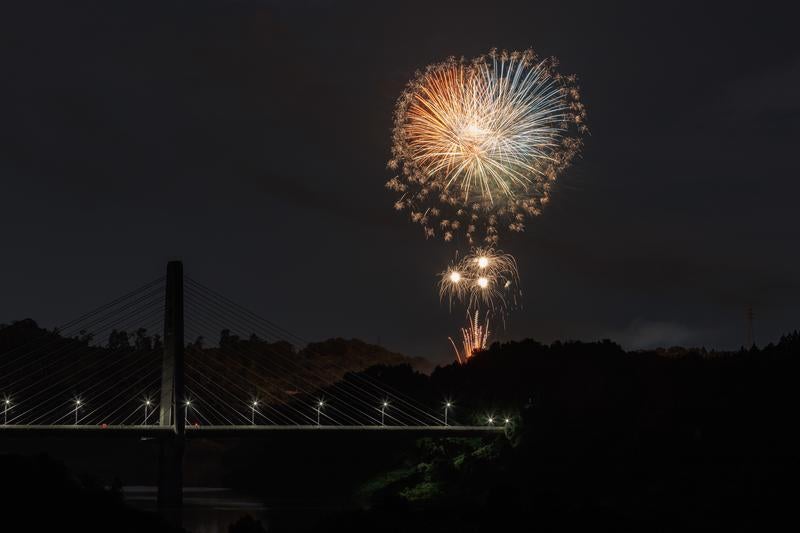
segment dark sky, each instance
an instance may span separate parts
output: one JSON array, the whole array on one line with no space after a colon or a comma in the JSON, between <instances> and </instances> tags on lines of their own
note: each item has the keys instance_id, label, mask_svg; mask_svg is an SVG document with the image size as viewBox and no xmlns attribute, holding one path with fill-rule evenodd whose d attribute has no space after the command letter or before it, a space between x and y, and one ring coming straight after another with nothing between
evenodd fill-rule
<instances>
[{"instance_id":1,"label":"dark sky","mask_svg":"<svg viewBox=\"0 0 800 533\"><path fill-rule=\"evenodd\" d=\"M800 43L795 14L763 1L750 4L649 3L551 2L368 2L118 2L17 2L0 13L0 155L2 251L0 255L0 323L29 316L52 327L162 274L167 259L182 258L188 274L304 337L353 336L442 362L451 357L447 336L456 334L464 315L439 304L435 276L455 254L452 245L424 239L420 228L392 209L393 195L385 190L393 103L414 70L451 55L476 56L492 47L535 50L561 58L561 71L578 73L592 131L581 158L558 183L551 204L526 232L502 243L518 260L526 298L498 338L583 339L613 338L628 348L681 344L734 349L745 341L745 306L754 306L756 340L763 344L800 325L799 249Z\"/></svg>"}]
</instances>

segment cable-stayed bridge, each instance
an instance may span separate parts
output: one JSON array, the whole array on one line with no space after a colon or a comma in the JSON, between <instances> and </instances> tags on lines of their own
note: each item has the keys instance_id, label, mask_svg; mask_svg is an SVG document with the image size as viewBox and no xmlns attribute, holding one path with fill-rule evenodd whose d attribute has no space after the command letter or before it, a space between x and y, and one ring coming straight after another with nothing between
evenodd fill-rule
<instances>
[{"instance_id":1,"label":"cable-stayed bridge","mask_svg":"<svg viewBox=\"0 0 800 533\"><path fill-rule=\"evenodd\" d=\"M39 435L156 438L160 442L158 497L161 508L180 506L182 498L182 460L186 439L265 436L272 432L300 432L310 436L317 432L410 432L433 435L464 436L503 432L503 426L488 419L486 425L460 425L449 403L430 405L344 362L252 312L183 274L181 262L170 262L165 277L158 278L49 332L18 323L7 328L0 340L0 413L2 420L0 436Z\"/></svg>"}]
</instances>

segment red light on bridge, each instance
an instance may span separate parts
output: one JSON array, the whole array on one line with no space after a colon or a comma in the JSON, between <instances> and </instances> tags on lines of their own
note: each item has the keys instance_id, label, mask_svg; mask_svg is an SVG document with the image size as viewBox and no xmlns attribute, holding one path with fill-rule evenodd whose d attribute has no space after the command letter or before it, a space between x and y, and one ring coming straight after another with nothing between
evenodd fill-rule
<instances>
[{"instance_id":1,"label":"red light on bridge","mask_svg":"<svg viewBox=\"0 0 800 533\"><path fill-rule=\"evenodd\" d=\"M101 428L104 429L108 428L108 425L106 423L102 423L104 424L101 424Z\"/></svg>"}]
</instances>

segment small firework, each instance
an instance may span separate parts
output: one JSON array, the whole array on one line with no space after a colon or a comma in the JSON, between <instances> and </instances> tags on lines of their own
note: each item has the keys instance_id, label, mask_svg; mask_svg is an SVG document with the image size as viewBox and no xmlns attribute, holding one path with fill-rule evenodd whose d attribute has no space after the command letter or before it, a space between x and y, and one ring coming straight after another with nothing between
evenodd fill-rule
<instances>
[{"instance_id":1,"label":"small firework","mask_svg":"<svg viewBox=\"0 0 800 533\"><path fill-rule=\"evenodd\" d=\"M564 76L556 72L557 60L550 58L540 59L531 49L524 52L492 52L470 61L452 58L428 67L411 81L397 102L393 135L392 158L387 166L400 172L386 186L402 195L395 208L410 210L414 222L423 225L426 237L439 236L449 242L459 232L469 243L497 244L500 231L523 231L525 217L538 215L549 199L552 183L569 164L581 148L581 135L586 132L586 114L574 76Z\"/></svg>"},{"instance_id":2,"label":"small firework","mask_svg":"<svg viewBox=\"0 0 800 533\"><path fill-rule=\"evenodd\" d=\"M469 300L469 293L471 288L474 283L472 271L456 259L446 270L440 273L439 290L440 301L448 300L449 307L452 308L453 301L462 302Z\"/></svg>"},{"instance_id":3,"label":"small firework","mask_svg":"<svg viewBox=\"0 0 800 533\"><path fill-rule=\"evenodd\" d=\"M459 261L440 274L439 291L441 301L447 299L451 308L453 301L465 304L469 310L476 309L481 305L493 310L515 307L517 301L516 297L519 292L519 279L516 261L511 255L495 249L478 247L473 249Z\"/></svg>"},{"instance_id":4,"label":"small firework","mask_svg":"<svg viewBox=\"0 0 800 533\"><path fill-rule=\"evenodd\" d=\"M472 317L467 312L467 318L468 324L466 328L461 328L462 338L462 346L461 351L451 337L448 337L452 345L456 355L456 360L461 364L465 364L475 353L486 349L490 333L489 326L489 315L487 311L485 320L482 325L479 320L479 312L477 309Z\"/></svg>"}]
</instances>

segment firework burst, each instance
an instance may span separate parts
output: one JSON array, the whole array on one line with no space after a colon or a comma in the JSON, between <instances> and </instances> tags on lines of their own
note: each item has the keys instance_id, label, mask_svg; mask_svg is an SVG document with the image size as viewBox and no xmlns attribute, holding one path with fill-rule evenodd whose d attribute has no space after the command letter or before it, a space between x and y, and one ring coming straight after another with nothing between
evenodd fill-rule
<instances>
[{"instance_id":1,"label":"firework burst","mask_svg":"<svg viewBox=\"0 0 800 533\"><path fill-rule=\"evenodd\" d=\"M464 265L457 261L450 265L447 269L439 274L439 289L440 301L447 300L451 309L454 301L460 302L469 301L470 290L474 289L475 282L470 271L464 267Z\"/></svg>"},{"instance_id":2,"label":"firework burst","mask_svg":"<svg viewBox=\"0 0 800 533\"><path fill-rule=\"evenodd\" d=\"M469 310L482 306L492 309L507 309L516 305L519 288L519 279L516 260L510 255L489 247L477 247L440 274L439 291L441 301L446 299L451 307L454 301L465 304Z\"/></svg>"},{"instance_id":3,"label":"firework burst","mask_svg":"<svg viewBox=\"0 0 800 533\"><path fill-rule=\"evenodd\" d=\"M467 312L467 320L468 324L466 328L461 328L462 337L461 342L462 346L460 350L451 337L448 337L452 345L455 352L457 361L462 364L466 363L476 352L486 349L490 333L489 326L489 318L488 311L482 325L479 319L479 312L477 309L472 317Z\"/></svg>"},{"instance_id":4,"label":"firework burst","mask_svg":"<svg viewBox=\"0 0 800 533\"><path fill-rule=\"evenodd\" d=\"M389 167L401 171L386 186L401 194L394 207L399 210L409 210L413 221L422 225L427 237L439 235L447 242L462 233L470 244L480 241L496 244L500 230L523 231L525 217L540 214L542 206L548 202L552 183L580 149L580 135L586 131L584 110L574 76L562 76L555 71L556 60L538 58L532 50L511 53L494 51L471 61L455 58L430 66L411 81L397 103L393 139L394 143Z\"/></svg>"}]
</instances>

